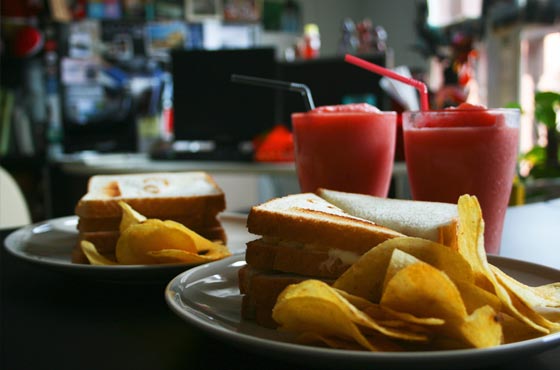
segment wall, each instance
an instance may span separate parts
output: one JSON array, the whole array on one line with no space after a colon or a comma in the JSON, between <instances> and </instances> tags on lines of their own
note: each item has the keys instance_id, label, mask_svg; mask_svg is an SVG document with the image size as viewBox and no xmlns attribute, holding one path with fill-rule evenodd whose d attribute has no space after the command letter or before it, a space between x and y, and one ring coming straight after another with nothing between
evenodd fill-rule
<instances>
[{"instance_id":1,"label":"wall","mask_svg":"<svg viewBox=\"0 0 560 370\"><path fill-rule=\"evenodd\" d=\"M342 20L348 16L357 22L368 16L375 25L382 25L388 33L388 44L394 53L394 65L407 65L413 67L427 68L427 63L421 55L411 49L416 39L416 33L414 24L416 17L416 1L406 0L375 1L367 0L300 0L304 23L317 23L321 32L322 44L321 52L323 56L329 56L336 55L338 43L341 35L340 28Z\"/></svg>"},{"instance_id":2,"label":"wall","mask_svg":"<svg viewBox=\"0 0 560 370\"><path fill-rule=\"evenodd\" d=\"M356 21L363 17L363 0L347 0L343 1L335 0L298 0L302 9L303 23L317 23L321 34L321 56L328 56L336 55L338 43L341 36L340 30L342 21L345 17L349 17Z\"/></svg>"},{"instance_id":3,"label":"wall","mask_svg":"<svg viewBox=\"0 0 560 370\"><path fill-rule=\"evenodd\" d=\"M416 33L415 26L417 1L407 0L372 1L362 0L364 7L364 14L368 15L375 24L382 25L386 30L388 34L388 45L393 49L395 66L402 65L427 69L428 65L427 61L417 52L413 50L413 45L416 40Z\"/></svg>"}]
</instances>

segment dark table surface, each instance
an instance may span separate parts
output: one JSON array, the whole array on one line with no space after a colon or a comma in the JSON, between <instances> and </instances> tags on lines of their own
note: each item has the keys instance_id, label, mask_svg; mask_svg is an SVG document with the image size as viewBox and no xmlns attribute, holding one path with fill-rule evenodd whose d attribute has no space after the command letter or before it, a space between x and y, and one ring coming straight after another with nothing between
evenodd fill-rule
<instances>
[{"instance_id":1,"label":"dark table surface","mask_svg":"<svg viewBox=\"0 0 560 370\"><path fill-rule=\"evenodd\" d=\"M165 281L151 284L119 284L92 280L58 271L22 260L7 252L3 242L9 231L0 231L1 249L1 289L0 368L5 370L76 369L289 369L314 369L313 363L303 363L296 358L281 359L268 357L266 353L256 353L211 336L183 321L170 310L164 299ZM560 369L560 347L540 354L499 364L492 369ZM472 363L472 368L477 369L477 363Z\"/></svg>"}]
</instances>

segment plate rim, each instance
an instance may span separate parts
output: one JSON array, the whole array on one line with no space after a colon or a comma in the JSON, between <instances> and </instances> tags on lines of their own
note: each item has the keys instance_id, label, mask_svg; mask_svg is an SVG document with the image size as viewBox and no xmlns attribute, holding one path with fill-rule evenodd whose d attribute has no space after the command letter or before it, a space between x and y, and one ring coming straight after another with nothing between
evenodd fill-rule
<instances>
[{"instance_id":1,"label":"plate rim","mask_svg":"<svg viewBox=\"0 0 560 370\"><path fill-rule=\"evenodd\" d=\"M282 353L288 352L295 355L302 355L307 357L318 356L326 360L338 360L344 358L351 358L361 364L369 363L406 364L419 361L430 361L443 362L460 357L488 360L494 359L498 361L503 358L510 357L513 352L519 355L530 353L536 354L560 345L560 332L552 333L542 337L487 348L404 352L374 352L314 347L264 338L230 329L201 320L188 310L198 311L189 305L186 312L174 298L178 293L172 287L182 280L187 281L188 277L207 269L216 268L221 265L244 261L244 255L240 254L211 264L202 265L183 272L173 278L165 287L165 299L171 310L186 322L195 326L211 335L225 337L230 344L237 345L241 342L246 345L253 345L257 343L257 347L251 349L263 348ZM555 268L535 263L502 256L488 255L488 261L497 265L510 264L514 266L522 266L526 269L537 269L545 271L547 275L560 275L560 270ZM240 319L239 323L248 320ZM532 350L538 346L538 351Z\"/></svg>"},{"instance_id":2,"label":"plate rim","mask_svg":"<svg viewBox=\"0 0 560 370\"><path fill-rule=\"evenodd\" d=\"M70 259L62 261L60 260L46 259L39 256L30 255L22 252L21 239L31 234L33 229L46 225L52 225L58 223L65 223L69 221L77 221L79 216L73 215L69 215L45 220L23 226L11 232L5 237L3 246L12 256L30 263L50 268L61 271L69 271L78 273L121 274L128 272L132 273L151 272L182 271L190 268L183 264L142 265L129 265L107 266L93 265L72 263ZM236 222L246 222L247 215L243 213L226 211L219 214L218 217L223 220L232 220ZM70 257L71 250L68 250L68 257ZM243 252L238 252L231 255L237 255ZM76 238L79 232L75 230Z\"/></svg>"}]
</instances>

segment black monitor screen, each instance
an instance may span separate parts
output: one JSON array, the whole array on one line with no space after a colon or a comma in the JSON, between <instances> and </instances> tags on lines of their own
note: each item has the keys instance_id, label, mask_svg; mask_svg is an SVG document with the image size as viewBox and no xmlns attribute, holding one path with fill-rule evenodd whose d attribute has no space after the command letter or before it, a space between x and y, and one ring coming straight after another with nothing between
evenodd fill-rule
<instances>
[{"instance_id":1,"label":"black monitor screen","mask_svg":"<svg viewBox=\"0 0 560 370\"><path fill-rule=\"evenodd\" d=\"M279 79L306 84L310 89L316 106L333 105L351 103L366 102L376 106L381 109L387 109L386 95L382 91L379 84L380 76L345 62L343 57L332 57L305 61L287 62L279 63L278 72ZM281 122L289 123L291 113L305 111L304 101L300 95L284 93L282 97L278 117ZM360 56L360 57L371 62L385 66L385 54Z\"/></svg>"},{"instance_id":2,"label":"black monitor screen","mask_svg":"<svg viewBox=\"0 0 560 370\"><path fill-rule=\"evenodd\" d=\"M174 93L174 134L176 140L207 140L228 145L250 140L273 127L275 116L275 90L231 82L231 74L242 74L265 78L274 78L276 71L274 48L255 48L253 49L191 50L175 50L171 53Z\"/></svg>"}]
</instances>

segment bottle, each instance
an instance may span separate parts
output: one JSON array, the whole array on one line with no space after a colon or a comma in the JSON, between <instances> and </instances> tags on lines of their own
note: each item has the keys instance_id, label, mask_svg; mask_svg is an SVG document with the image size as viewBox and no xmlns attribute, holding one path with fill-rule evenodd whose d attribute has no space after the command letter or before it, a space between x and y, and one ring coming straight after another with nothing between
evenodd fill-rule
<instances>
[{"instance_id":1,"label":"bottle","mask_svg":"<svg viewBox=\"0 0 560 370\"><path fill-rule=\"evenodd\" d=\"M304 30L304 46L302 55L303 59L313 59L318 57L319 55L321 44L319 29L316 24L311 23L305 25Z\"/></svg>"},{"instance_id":2,"label":"bottle","mask_svg":"<svg viewBox=\"0 0 560 370\"><path fill-rule=\"evenodd\" d=\"M338 53L343 55L349 53L355 53L357 49L359 43L358 39L356 35L356 27L354 21L350 18L345 18L342 23L341 30L341 38L339 42L338 49Z\"/></svg>"}]
</instances>

